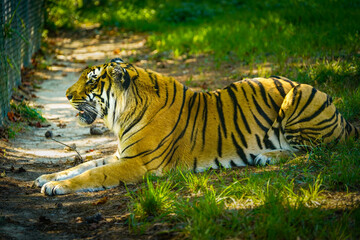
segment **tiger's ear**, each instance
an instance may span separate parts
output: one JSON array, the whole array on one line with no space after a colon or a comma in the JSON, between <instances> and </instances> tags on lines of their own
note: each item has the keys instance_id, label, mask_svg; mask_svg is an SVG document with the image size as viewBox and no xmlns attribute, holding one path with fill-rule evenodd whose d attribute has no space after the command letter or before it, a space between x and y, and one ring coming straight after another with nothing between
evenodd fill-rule
<instances>
[{"instance_id":1,"label":"tiger's ear","mask_svg":"<svg viewBox=\"0 0 360 240\"><path fill-rule=\"evenodd\" d=\"M123 87L124 91L125 90L129 87L130 83L130 77L128 73L125 69L123 70L120 66L112 64L109 64L106 68L107 75L111 78L113 82L119 86Z\"/></svg>"},{"instance_id":2,"label":"tiger's ear","mask_svg":"<svg viewBox=\"0 0 360 240\"><path fill-rule=\"evenodd\" d=\"M115 58L110 61L111 62L120 63L124 63L124 61L120 58Z\"/></svg>"}]
</instances>

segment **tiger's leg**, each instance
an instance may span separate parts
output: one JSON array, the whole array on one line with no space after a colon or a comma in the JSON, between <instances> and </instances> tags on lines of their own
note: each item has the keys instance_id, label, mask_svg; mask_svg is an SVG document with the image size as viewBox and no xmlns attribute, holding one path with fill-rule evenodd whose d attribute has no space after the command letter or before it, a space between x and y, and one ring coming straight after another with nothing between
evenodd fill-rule
<instances>
[{"instance_id":1,"label":"tiger's leg","mask_svg":"<svg viewBox=\"0 0 360 240\"><path fill-rule=\"evenodd\" d=\"M70 193L84 191L93 191L102 190L120 185L121 182L130 183L134 183L140 181L146 173L147 169L140 160L134 160L121 161L115 162L102 166L90 169L72 178L60 181L51 181L42 186L41 192L47 195L57 195Z\"/></svg>"},{"instance_id":2,"label":"tiger's leg","mask_svg":"<svg viewBox=\"0 0 360 240\"><path fill-rule=\"evenodd\" d=\"M42 175L39 177L34 181L35 186L41 187L42 186L46 183L52 181L56 181L68 179L78 175L90 169L105 165L111 163L118 161L119 161L118 157L116 155L112 156L111 156L104 159L100 159L89 161L63 171L50 174L46 174Z\"/></svg>"},{"instance_id":3,"label":"tiger's leg","mask_svg":"<svg viewBox=\"0 0 360 240\"><path fill-rule=\"evenodd\" d=\"M305 150L320 141L327 142L342 140L345 138L345 127L346 121L338 112L332 101L331 97L324 93L315 89L314 87L304 84L300 84L290 90L285 97L280 109L278 116L266 135L264 141L267 148L271 150L278 149L293 151Z\"/></svg>"}]
</instances>

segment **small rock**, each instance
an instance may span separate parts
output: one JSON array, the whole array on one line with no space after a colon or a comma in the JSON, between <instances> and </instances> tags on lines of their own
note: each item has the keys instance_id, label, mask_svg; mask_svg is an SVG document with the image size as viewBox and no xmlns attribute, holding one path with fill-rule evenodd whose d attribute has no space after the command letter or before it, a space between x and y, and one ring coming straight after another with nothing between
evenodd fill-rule
<instances>
[{"instance_id":1,"label":"small rock","mask_svg":"<svg viewBox=\"0 0 360 240\"><path fill-rule=\"evenodd\" d=\"M108 131L109 131L109 129L105 127L93 126L91 126L90 129L90 134L93 135L101 135Z\"/></svg>"},{"instance_id":2,"label":"small rock","mask_svg":"<svg viewBox=\"0 0 360 240\"><path fill-rule=\"evenodd\" d=\"M100 214L99 212L91 216L85 217L85 221L88 223L97 223L103 219L102 214L101 216L101 212Z\"/></svg>"},{"instance_id":3,"label":"small rock","mask_svg":"<svg viewBox=\"0 0 360 240\"><path fill-rule=\"evenodd\" d=\"M48 130L47 132L46 130L45 137L48 138L52 138L53 134L52 131Z\"/></svg>"}]
</instances>

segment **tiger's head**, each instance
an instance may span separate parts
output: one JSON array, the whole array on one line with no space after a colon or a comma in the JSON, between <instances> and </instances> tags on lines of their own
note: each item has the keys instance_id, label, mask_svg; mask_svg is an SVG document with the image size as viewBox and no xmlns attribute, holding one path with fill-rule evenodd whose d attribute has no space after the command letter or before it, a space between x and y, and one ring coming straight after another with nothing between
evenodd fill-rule
<instances>
[{"instance_id":1,"label":"tiger's head","mask_svg":"<svg viewBox=\"0 0 360 240\"><path fill-rule=\"evenodd\" d=\"M132 76L129 74L134 74L134 71L127 71L126 68L130 66L126 64L119 57L111 60L112 62L101 65L91 67L83 71L78 81L67 90L66 95L67 98L75 109L79 111L78 116L78 120L81 125L88 125L94 122L96 118L102 118L107 117L110 110L113 111L117 107L112 99L121 97L129 87Z\"/></svg>"}]
</instances>

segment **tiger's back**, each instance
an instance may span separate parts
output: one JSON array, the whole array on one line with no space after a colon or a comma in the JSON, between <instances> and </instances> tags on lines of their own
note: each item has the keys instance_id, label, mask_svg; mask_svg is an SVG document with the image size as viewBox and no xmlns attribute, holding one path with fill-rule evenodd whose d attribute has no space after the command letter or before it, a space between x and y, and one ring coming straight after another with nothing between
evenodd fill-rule
<instances>
[{"instance_id":1,"label":"tiger's back","mask_svg":"<svg viewBox=\"0 0 360 240\"><path fill-rule=\"evenodd\" d=\"M181 122L172 134L172 141L167 142L173 146L167 149L163 154L164 158L161 166L158 162L149 168L157 169L160 167L171 168L175 167L179 164L186 165L196 171L201 171L208 168L231 167L251 165L255 165L254 161L257 155L269 150L263 141L266 134L278 115L279 110L286 94L297 84L287 79L274 77L269 79L262 78L254 79L249 79L234 83L224 89L212 92L196 92L186 91L183 96L186 103L182 113L174 116ZM159 153L155 153L153 158L148 159L149 165Z\"/></svg>"}]
</instances>

